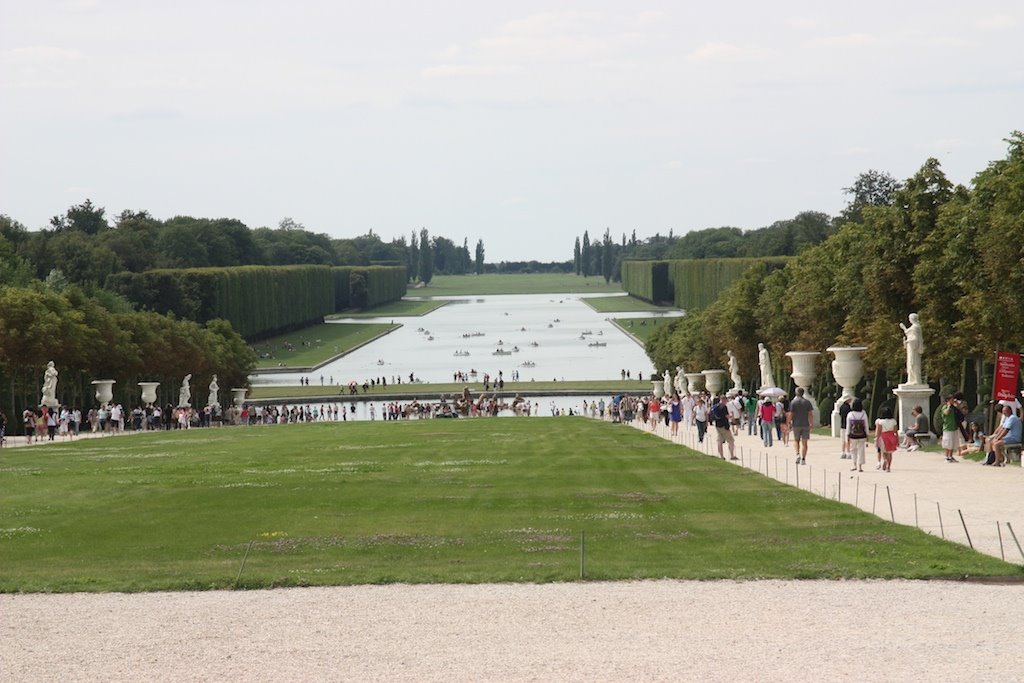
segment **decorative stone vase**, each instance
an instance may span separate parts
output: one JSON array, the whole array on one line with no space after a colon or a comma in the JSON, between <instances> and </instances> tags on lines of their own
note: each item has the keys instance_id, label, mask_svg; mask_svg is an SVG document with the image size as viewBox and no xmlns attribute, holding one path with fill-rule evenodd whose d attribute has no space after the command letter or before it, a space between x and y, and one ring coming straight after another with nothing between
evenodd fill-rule
<instances>
[{"instance_id":1,"label":"decorative stone vase","mask_svg":"<svg viewBox=\"0 0 1024 683\"><path fill-rule=\"evenodd\" d=\"M845 399L854 397L855 388L863 376L864 370L864 364L861 355L868 347L835 346L826 350L836 356L832 363L832 373L837 383L842 387L843 391L840 397L835 403L832 414L832 437L839 437L841 428L839 410Z\"/></svg>"},{"instance_id":2,"label":"decorative stone vase","mask_svg":"<svg viewBox=\"0 0 1024 683\"><path fill-rule=\"evenodd\" d=\"M792 351L784 354L792 360L793 370L791 376L797 387L801 387L808 391L816 376L816 362L821 352L807 351Z\"/></svg>"},{"instance_id":3,"label":"decorative stone vase","mask_svg":"<svg viewBox=\"0 0 1024 683\"><path fill-rule=\"evenodd\" d=\"M247 390L246 388L232 388L231 390L233 402L237 407L241 407L245 401Z\"/></svg>"},{"instance_id":4,"label":"decorative stone vase","mask_svg":"<svg viewBox=\"0 0 1024 683\"><path fill-rule=\"evenodd\" d=\"M702 375L705 379L705 385L708 391L717 396L721 393L724 385L724 380L727 374L725 370L721 369L703 370Z\"/></svg>"},{"instance_id":5,"label":"decorative stone vase","mask_svg":"<svg viewBox=\"0 0 1024 683\"><path fill-rule=\"evenodd\" d=\"M687 380L688 388L691 393L698 392L704 387L705 376L700 372L695 373L684 373Z\"/></svg>"},{"instance_id":6,"label":"decorative stone vase","mask_svg":"<svg viewBox=\"0 0 1024 683\"><path fill-rule=\"evenodd\" d=\"M157 398L156 390L160 383L161 382L139 382L138 384L142 389L141 398L144 405L149 406L156 402Z\"/></svg>"},{"instance_id":7,"label":"decorative stone vase","mask_svg":"<svg viewBox=\"0 0 1024 683\"><path fill-rule=\"evenodd\" d=\"M96 387L95 396L97 400L100 404L106 404L112 401L113 396L112 391L112 387L116 380L95 380L90 383Z\"/></svg>"}]
</instances>

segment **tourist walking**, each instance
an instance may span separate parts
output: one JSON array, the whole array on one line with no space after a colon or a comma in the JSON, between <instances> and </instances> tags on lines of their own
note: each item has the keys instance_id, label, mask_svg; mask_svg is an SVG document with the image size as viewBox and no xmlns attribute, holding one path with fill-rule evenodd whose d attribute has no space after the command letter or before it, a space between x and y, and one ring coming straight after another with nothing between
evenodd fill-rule
<instances>
[{"instance_id":1,"label":"tourist walking","mask_svg":"<svg viewBox=\"0 0 1024 683\"><path fill-rule=\"evenodd\" d=\"M892 409L887 406L882 406L879 417L875 423L875 441L879 451L881 459L880 467L883 471L890 472L893 453L897 450L899 442L898 423L892 416Z\"/></svg>"},{"instance_id":2,"label":"tourist walking","mask_svg":"<svg viewBox=\"0 0 1024 683\"><path fill-rule=\"evenodd\" d=\"M957 405L957 398L955 394L950 394L940 410L942 425L942 434L941 443L947 462L959 462L953 457L953 453L958 451L961 442L962 420L962 415Z\"/></svg>"},{"instance_id":3,"label":"tourist walking","mask_svg":"<svg viewBox=\"0 0 1024 683\"><path fill-rule=\"evenodd\" d=\"M790 403L788 419L797 457L801 464L806 464L806 458L813 417L813 403L804 397L805 392L803 388L797 387L794 400Z\"/></svg>"},{"instance_id":4,"label":"tourist walking","mask_svg":"<svg viewBox=\"0 0 1024 683\"><path fill-rule=\"evenodd\" d=\"M769 447L773 446L773 429L776 407L774 402L769 398L765 398L762 402L760 411L762 440L764 446Z\"/></svg>"},{"instance_id":5,"label":"tourist walking","mask_svg":"<svg viewBox=\"0 0 1024 683\"><path fill-rule=\"evenodd\" d=\"M708 409L705 403L703 396L697 395L694 405L693 414L694 423L697 429L699 443L703 443L704 437L707 429Z\"/></svg>"},{"instance_id":6,"label":"tourist walking","mask_svg":"<svg viewBox=\"0 0 1024 683\"><path fill-rule=\"evenodd\" d=\"M855 399L847 416L846 427L847 437L849 441L850 456L854 465L851 471L863 472L863 466L865 462L865 451L867 439L867 433L868 415L864 412L862 399Z\"/></svg>"},{"instance_id":7,"label":"tourist walking","mask_svg":"<svg viewBox=\"0 0 1024 683\"><path fill-rule=\"evenodd\" d=\"M719 456L724 460L723 444L728 444L728 448L730 455L729 460L737 460L735 453L735 443L729 421L729 411L727 406L728 398L725 396L721 396L718 403L714 406L710 412L710 417L714 424L717 435L717 447Z\"/></svg>"}]
</instances>

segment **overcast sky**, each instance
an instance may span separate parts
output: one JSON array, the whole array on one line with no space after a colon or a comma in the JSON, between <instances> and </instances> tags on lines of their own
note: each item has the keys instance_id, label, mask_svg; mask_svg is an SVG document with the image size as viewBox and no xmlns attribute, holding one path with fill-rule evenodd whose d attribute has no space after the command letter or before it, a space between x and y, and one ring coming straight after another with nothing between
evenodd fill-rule
<instances>
[{"instance_id":1,"label":"overcast sky","mask_svg":"<svg viewBox=\"0 0 1024 683\"><path fill-rule=\"evenodd\" d=\"M935 155L952 181L966 183L991 160L1005 156L1007 134L1024 126L1024 5L1018 0L826 3L820 2L483 2L479 0L394 1L0 0L0 211L34 229L88 197L113 216L125 209L145 209L161 220L176 215L238 218L251 227L276 226L286 215L315 231L342 237L373 231L387 239L423 228L458 241L484 239L488 261L571 258L575 236L636 231L639 237L724 225L755 229L810 209L836 214L847 202L841 189L872 167L904 179Z\"/></svg>"}]
</instances>

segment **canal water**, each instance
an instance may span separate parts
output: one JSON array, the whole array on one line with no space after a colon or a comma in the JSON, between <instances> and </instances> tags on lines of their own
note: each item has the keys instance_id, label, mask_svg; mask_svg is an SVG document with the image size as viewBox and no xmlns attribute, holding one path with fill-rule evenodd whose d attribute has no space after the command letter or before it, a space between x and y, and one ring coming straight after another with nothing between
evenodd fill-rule
<instances>
[{"instance_id":1,"label":"canal water","mask_svg":"<svg viewBox=\"0 0 1024 683\"><path fill-rule=\"evenodd\" d=\"M252 385L297 385L301 377L309 377L310 384L340 385L383 377L392 385L400 375L404 384L411 374L419 381L430 383L453 382L455 372L475 372L481 380L484 372L496 379L500 373L508 382L517 371L520 381L619 379L624 369L635 379L638 373L648 376L654 370L642 347L610 322L611 317L650 317L650 325L663 324L667 315L646 312L599 314L583 302L583 296L543 294L448 298L450 303L426 315L417 317L393 317L355 320L343 319L335 322L400 322L403 327L310 373L257 373L251 377Z\"/></svg>"}]
</instances>

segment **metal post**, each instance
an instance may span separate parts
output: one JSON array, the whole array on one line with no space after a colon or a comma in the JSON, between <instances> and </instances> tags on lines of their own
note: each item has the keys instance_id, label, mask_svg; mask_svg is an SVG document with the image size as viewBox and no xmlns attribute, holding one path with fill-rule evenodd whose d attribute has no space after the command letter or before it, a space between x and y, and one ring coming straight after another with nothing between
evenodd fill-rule
<instances>
[{"instance_id":1,"label":"metal post","mask_svg":"<svg viewBox=\"0 0 1024 683\"><path fill-rule=\"evenodd\" d=\"M1018 550L1024 559L1024 549L1021 548L1021 545L1017 538L1010 522L1006 522L1008 528L1012 536L1014 541L1018 548Z\"/></svg>"},{"instance_id":2,"label":"metal post","mask_svg":"<svg viewBox=\"0 0 1024 683\"><path fill-rule=\"evenodd\" d=\"M1001 559L1005 562L1005 554L1004 550L1000 524L997 520L997 532L1000 544Z\"/></svg>"},{"instance_id":3,"label":"metal post","mask_svg":"<svg viewBox=\"0 0 1024 683\"><path fill-rule=\"evenodd\" d=\"M915 491L914 496L914 501L915 523L915 527L920 528L919 523L918 512L917 495Z\"/></svg>"},{"instance_id":4,"label":"metal post","mask_svg":"<svg viewBox=\"0 0 1024 683\"><path fill-rule=\"evenodd\" d=\"M585 579L585 532L581 528L580 539L580 579L583 580Z\"/></svg>"},{"instance_id":5,"label":"metal post","mask_svg":"<svg viewBox=\"0 0 1024 683\"><path fill-rule=\"evenodd\" d=\"M860 479L858 476L856 480L855 501L855 507L859 507L859 487Z\"/></svg>"},{"instance_id":6,"label":"metal post","mask_svg":"<svg viewBox=\"0 0 1024 683\"><path fill-rule=\"evenodd\" d=\"M962 513L963 512L958 508L958 513L960 517L969 545L973 550L974 547L968 532Z\"/></svg>"},{"instance_id":7,"label":"metal post","mask_svg":"<svg viewBox=\"0 0 1024 683\"><path fill-rule=\"evenodd\" d=\"M872 510L872 514L875 514L876 507L877 489L877 482L874 486L873 493Z\"/></svg>"},{"instance_id":8,"label":"metal post","mask_svg":"<svg viewBox=\"0 0 1024 683\"><path fill-rule=\"evenodd\" d=\"M240 567L238 574L236 577L235 586L237 587L239 581L245 566L248 556L253 545L254 541L251 540L248 544L242 561Z\"/></svg>"},{"instance_id":9,"label":"metal post","mask_svg":"<svg viewBox=\"0 0 1024 683\"><path fill-rule=\"evenodd\" d=\"M944 526L942 521L940 504L937 501L936 504L940 526L940 532L943 539L945 538L944 533Z\"/></svg>"},{"instance_id":10,"label":"metal post","mask_svg":"<svg viewBox=\"0 0 1024 683\"><path fill-rule=\"evenodd\" d=\"M842 502L841 488L842 474L837 472L837 481L838 485L837 490L838 494L837 498L838 502Z\"/></svg>"},{"instance_id":11,"label":"metal post","mask_svg":"<svg viewBox=\"0 0 1024 683\"><path fill-rule=\"evenodd\" d=\"M886 488L889 505L890 506L891 520L895 522L893 506L891 498L891 493L890 489L888 485L886 485Z\"/></svg>"}]
</instances>

